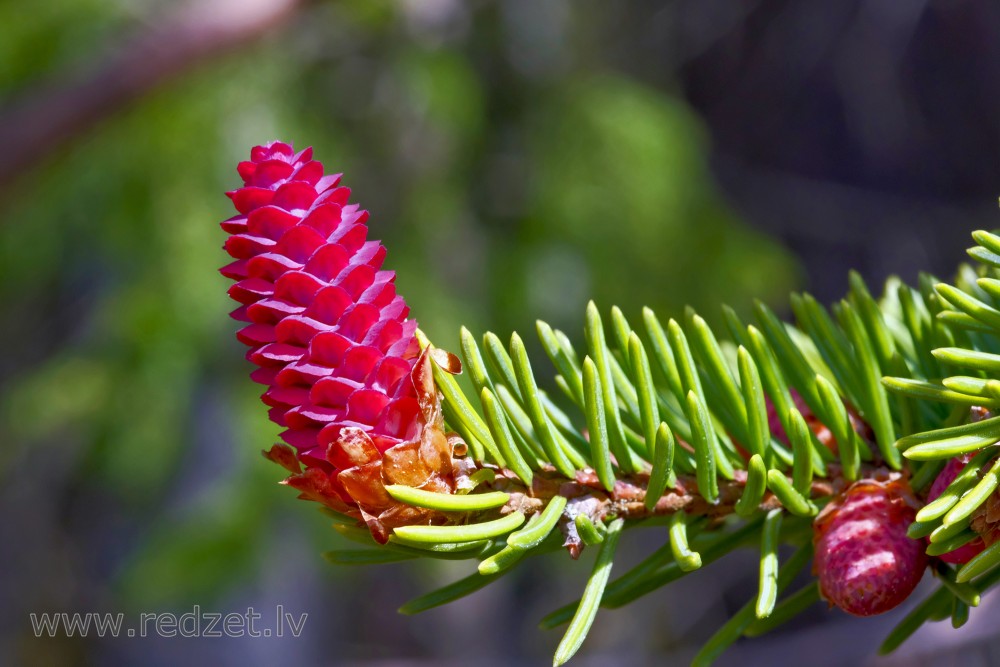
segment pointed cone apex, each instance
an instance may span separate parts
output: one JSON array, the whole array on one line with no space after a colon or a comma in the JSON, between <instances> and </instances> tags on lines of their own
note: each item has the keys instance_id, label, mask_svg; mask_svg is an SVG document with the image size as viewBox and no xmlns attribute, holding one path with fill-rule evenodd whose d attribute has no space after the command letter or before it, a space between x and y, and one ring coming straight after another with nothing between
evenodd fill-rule
<instances>
[{"instance_id":1,"label":"pointed cone apex","mask_svg":"<svg viewBox=\"0 0 1000 667\"><path fill-rule=\"evenodd\" d=\"M445 438L438 396L431 375L428 354L421 352L405 301L395 293L394 272L380 270L386 252L379 242L367 240L367 212L348 202L350 190L339 186L340 175L325 175L322 163L312 160L312 148L296 153L289 144L275 142L252 149L251 159L237 165L245 186L227 193L239 214L220 224L229 235L224 247L234 260L220 270L223 275L235 281L228 294L239 303L231 317L246 323L236 337L250 348L246 357L258 367L250 377L268 387L262 398L273 421L286 428L281 437L296 451L277 446L264 454L293 473L285 482L306 497L366 521L377 540L385 542L392 526L441 520L433 512L399 504L387 495L383 485L400 483L444 493L455 489L452 468L453 439Z\"/></svg>"}]
</instances>

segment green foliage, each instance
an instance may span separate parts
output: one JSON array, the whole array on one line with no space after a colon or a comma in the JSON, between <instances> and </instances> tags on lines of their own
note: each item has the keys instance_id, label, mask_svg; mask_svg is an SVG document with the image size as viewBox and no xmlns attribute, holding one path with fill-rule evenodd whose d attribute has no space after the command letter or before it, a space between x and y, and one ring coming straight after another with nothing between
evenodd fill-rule
<instances>
[{"instance_id":1,"label":"green foliage","mask_svg":"<svg viewBox=\"0 0 1000 667\"><path fill-rule=\"evenodd\" d=\"M128 22L131 12L127 6L103 2L99 0L75 0L69 3L62 0L40 0L27 11L16 2L0 2L0 24L3 28L3 37L0 41L0 99L5 97L22 86L29 84L42 73L50 73L64 67L77 65L81 53L86 53Z\"/></svg>"},{"instance_id":2,"label":"green foliage","mask_svg":"<svg viewBox=\"0 0 1000 667\"><path fill-rule=\"evenodd\" d=\"M644 313L645 332L633 331L619 308L611 309L610 336L594 303L588 305L585 326L586 352L576 350L563 333L540 321L538 336L556 371L566 412L540 391L522 339L513 333L508 352L493 333L483 337L492 370L486 369L472 335L463 329L463 351L475 385L481 388L491 428L473 431L487 453L481 462L503 465L499 451L513 451L526 460L543 460L545 473L577 481L582 469L593 470L604 493L591 488L589 498L608 502L594 517L570 508L561 493L522 532L545 523L536 540L504 535L524 522L520 511L460 526L396 528L396 534L426 534L428 543L492 538L495 549L472 578L447 591L476 589L540 546L564 512L586 544L601 544L595 571L580 601L545 618L542 627L554 627L573 618L554 658L561 665L578 649L600 606L619 606L707 564L757 534L761 550L758 594L711 638L694 661L707 665L741 635L766 633L777 621L761 623L773 614L784 622L816 600L815 587L777 599L812 554L800 545L809 539L811 519L829 498L815 482L841 475L851 481L875 466L907 470L920 490L941 470L938 461L979 451L939 499L923 508L909 531L913 538L929 537L928 555L944 554L977 537L969 520L1000 484L999 417L959 424L969 407L992 399L991 376L1000 365L1000 283L993 276L1000 266L962 268L955 287L922 277L919 291L891 279L878 302L857 275L852 275L850 294L828 311L807 295L793 297L798 326L783 323L760 302L752 324L743 324L731 309L726 314L733 339L718 338L705 321L689 308L683 324L671 318L664 328L651 310ZM691 494L716 513L735 514L727 529L698 521L691 504L668 508L666 545L610 585L607 579L620 529L663 519L634 520L613 500L623 487L647 492L647 481L656 494L643 499L648 516L656 517L660 493ZM1000 568L1000 551L994 545L957 571L939 561L935 567L942 586L891 634L883 648L889 650L946 606L956 626L963 624ZM438 371L444 382L445 413L461 430L477 418L451 378ZM786 450L768 423L765 400L771 400L792 448ZM828 430L833 443L818 436L792 398L796 395ZM873 428L872 443L864 441L851 420L852 411ZM1000 237L978 232L979 249L1000 252ZM782 542L801 547L783 567L777 557ZM461 502L484 504L494 493L467 495ZM954 366L977 375L942 377L938 374ZM767 488L779 506L760 512ZM727 489L741 472L739 500ZM969 254L993 264L992 256L974 248ZM590 441L577 443L575 435L586 429ZM426 608L420 601L406 609ZM494 390L507 399L494 401Z\"/></svg>"},{"instance_id":3,"label":"green foliage","mask_svg":"<svg viewBox=\"0 0 1000 667\"><path fill-rule=\"evenodd\" d=\"M717 286L723 284L733 291L727 298L741 304L754 297L774 302L797 272L776 249L738 222L717 197L704 160L707 136L687 107L610 73L573 79L548 94L530 126L529 140L539 159L529 198L530 219L519 229L520 243L530 243L546 259L531 266L507 263L512 281L507 299L534 313L545 313L558 327L571 324L588 297L600 303L617 302L627 315L646 305L660 312L678 311L687 303L706 310L718 304ZM505 330L522 328L522 321L500 322Z\"/></svg>"},{"instance_id":4,"label":"green foliage","mask_svg":"<svg viewBox=\"0 0 1000 667\"><path fill-rule=\"evenodd\" d=\"M446 344L458 325L528 332L534 314L545 313L557 327L539 325L541 347L524 340L539 400L528 406L509 353L495 336L485 345L479 378L457 383L469 423L449 411L450 426L466 435L474 455L508 465L526 484L555 454L596 468L606 489L619 477L651 466L659 488L673 488L678 475L696 475L701 461L714 460L720 475L705 475L708 486L745 467L733 440L757 455L741 518L712 531L694 520L684 527L688 546L707 565L733 547L758 542L768 470L779 488L804 488L805 468L800 458L797 486L792 453L767 431L763 392L773 399L788 433L797 422L788 387L794 387L834 433L845 470L874 457L849 427L842 398L878 427L881 456L888 441L945 425L952 406L995 405L1000 398L983 354L997 354L989 320L997 292L992 268L955 286L970 297L948 307L925 278L916 290L893 282L873 312L871 298L852 292L852 311L830 313L805 296L791 300L798 326L786 335L761 308L749 329L734 311L709 312L724 296L744 314L749 295L773 304L798 275L788 255L736 219L715 190L705 168L706 137L697 120L681 102L612 72L575 71L552 85L497 91L468 58L447 44L425 47L398 36L399 10L389 2L318 8L297 24L308 47L291 48L284 33L237 58L209 66L123 112L28 176L5 209L0 235L0 285L13 349L25 350L4 389L1 468L21 454L78 467L73 484L101 491L143 528L115 577L123 598L137 605L207 598L263 573L278 506L287 506L288 491L270 487L278 475L263 462L225 467L207 492L167 504L187 461L205 466L194 423L238 414L234 439L253 450L274 438L231 340L222 281L205 285L221 260L221 233L209 222L227 215L219 193L234 185L231 165L262 137L310 138L329 167L346 171L357 200L373 211L372 234L386 240L402 291L434 340ZM0 94L7 94L99 50L110 33L135 21L131 12L111 3L45 1L26 11L15 2L0 9ZM497 539L419 549L393 540L383 551L332 557L336 561L422 557L490 560L545 525L559 507L550 505L517 531ZM670 544L607 585L601 605L614 608L683 576ZM534 554L559 548L554 529L487 576L475 573L462 585L406 608L412 612L483 587ZM592 351L578 322L587 297L619 305ZM607 527L578 514L575 522L586 544L601 544ZM778 600L772 619L816 597L814 586ZM194 405L207 393L231 397L231 403L199 416ZM819 476L831 458L812 440L811 473ZM929 484L939 460L905 464ZM894 376L902 391L885 394L871 383L883 375ZM347 34L359 57L324 50ZM1000 248L986 242L972 256L998 264ZM993 561L981 560L965 574L989 577ZM694 303L706 319L678 316L684 303ZM549 383L541 351L551 356L558 375ZM980 426L965 434L985 443L993 436ZM924 450L941 455L939 432ZM944 522L945 512L930 519L929 534ZM754 620L743 634L766 630ZM950 614L954 595L940 594ZM589 367L594 395L583 386ZM643 325L633 332L624 314ZM698 441L697 456L682 445Z\"/></svg>"},{"instance_id":5,"label":"green foliage","mask_svg":"<svg viewBox=\"0 0 1000 667\"><path fill-rule=\"evenodd\" d=\"M622 303L635 310L644 302L666 309L671 299L716 302L736 283L767 297L788 288L798 275L790 256L727 210L703 166L705 145L699 122L680 101L610 71L595 78L587 67L544 89L507 77L500 87L491 73L502 63L484 62L454 43L426 43L407 33L405 8L391 2L308 5L288 29L169 83L70 143L22 178L4 201L0 240L0 297L4 298L6 359L0 422L0 471L10 475L21 462L65 461L66 482L48 494L102 498L119 535L130 536L102 583L128 605L205 602L265 577L276 525L292 523L318 544L328 536L288 503L289 490L273 487L279 472L251 454L275 440L279 429L266 420L223 312L230 307L215 269L225 260L217 222L232 212L222 193L237 184L233 166L251 145L277 137L308 145L355 190L353 199L372 211L372 237L384 240L401 291L428 332L441 342L463 323L480 328L527 330L535 312L574 315L590 288L610 276L673 286ZM148 9L91 0L40 0L27 10L16 2L0 4L0 97L7 101L101 58L129 31L143 29ZM549 133L562 114L583 120L576 126L613 151L625 125L640 118L650 157L634 163L615 150L614 180L633 191L669 189L675 195L642 201L628 229L662 245L658 254L631 268L603 249L607 236L594 212L575 220L577 209L559 207L566 190L534 187L541 172L550 180L586 150L572 132ZM516 426L504 418L508 443L497 456L527 480L543 458L529 413L521 411ZM683 237L707 248L726 238L725 258L713 250L707 264L726 273L694 284L689 296L671 267L689 261L686 249L670 240ZM516 382L492 390L493 407L506 415L521 408ZM491 427L481 388L471 394L462 378L460 385L485 424L484 444L504 441ZM617 101L601 121L590 108L605 85L615 87ZM755 247L755 261L745 266L722 266L746 242ZM563 292L577 295L558 313L545 303ZM212 472L189 493L190 469ZM580 442L562 429L554 438L571 442L578 462ZM79 546L104 553L108 544ZM608 189L608 205L623 195Z\"/></svg>"}]
</instances>

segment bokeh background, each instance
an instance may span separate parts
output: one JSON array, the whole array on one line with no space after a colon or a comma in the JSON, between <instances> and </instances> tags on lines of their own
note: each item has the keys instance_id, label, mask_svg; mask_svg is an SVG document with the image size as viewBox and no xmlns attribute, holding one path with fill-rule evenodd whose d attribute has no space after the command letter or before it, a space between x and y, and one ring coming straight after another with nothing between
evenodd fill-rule
<instances>
[{"instance_id":1,"label":"bokeh background","mask_svg":"<svg viewBox=\"0 0 1000 667\"><path fill-rule=\"evenodd\" d=\"M440 346L457 348L458 328L532 334L538 317L580 338L587 298L636 318L642 304L672 317L688 302L717 323L723 301L743 311L758 297L783 312L789 290L808 289L825 302L841 296L849 267L877 283L893 272L911 281L920 269L949 275L976 228L997 226L1000 185L1000 5L991 2L867 0L821 3L774 0L607 3L594 0L368 0L364 2L282 0L1 0L0 10L0 551L0 663L23 665L468 665L548 664L559 635L536 630L537 619L578 594L590 565L551 554L462 602L409 619L394 614L401 602L465 573L466 567L424 563L353 569L329 567L318 554L344 545L315 510L278 485L282 472L257 454L275 439L228 317L219 221L233 214L223 192L239 183L234 168L254 144L277 138L308 146L354 190L420 324ZM753 593L754 557L738 554L620 611L601 613L577 665L684 665L701 641ZM812 665L996 664L1000 657L989 599L962 632L932 625L889 660L874 658L876 645L902 612L862 623L818 607L775 636L737 645L721 664L793 664L807 654ZM310 614L302 637L277 639L33 639L27 614L45 611L190 611L197 603L204 611L285 610ZM626 536L622 566L635 561L663 536Z\"/></svg>"}]
</instances>

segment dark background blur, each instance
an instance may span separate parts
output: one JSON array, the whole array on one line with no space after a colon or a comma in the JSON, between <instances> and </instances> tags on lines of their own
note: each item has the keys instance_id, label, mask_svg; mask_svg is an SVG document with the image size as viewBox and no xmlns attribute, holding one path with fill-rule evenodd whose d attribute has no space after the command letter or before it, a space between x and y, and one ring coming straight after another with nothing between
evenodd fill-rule
<instances>
[{"instance_id":1,"label":"dark background blur","mask_svg":"<svg viewBox=\"0 0 1000 667\"><path fill-rule=\"evenodd\" d=\"M319 514L277 484L282 472L257 454L276 438L229 320L219 221L233 214L223 192L238 185L235 167L253 145L277 138L313 147L330 171L340 171L371 218L372 238L382 238L412 312L439 346L457 348L457 327L532 335L538 317L580 338L585 300L619 304L633 320L645 303L670 316L689 302L717 323L722 301L744 310L755 296L783 310L788 290L808 289L826 302L840 297L850 267L877 283L893 272L911 281L920 269L949 275L977 227L996 227L1000 172L1000 6L994 2L869 0L833 2L687 0L670 2L408 0L404 2L33 0L1 0L0 10L0 507L0 664L467 665L548 664L559 635L536 630L540 616L578 595L590 565L553 554L462 602L409 619L394 614L400 603L469 570L435 563L338 570L318 554L344 545ZM576 662L581 665L685 664L698 644L754 592L755 558L738 554L620 611L603 612ZM874 659L874 649L903 611L863 623L817 607L789 630L735 647L721 663L839 665L998 664L989 598L960 633L943 624L928 627L892 659ZM310 614L301 639L33 639L27 614L48 611L188 612L196 604L208 611L285 610ZM622 569L665 537L626 536Z\"/></svg>"}]
</instances>

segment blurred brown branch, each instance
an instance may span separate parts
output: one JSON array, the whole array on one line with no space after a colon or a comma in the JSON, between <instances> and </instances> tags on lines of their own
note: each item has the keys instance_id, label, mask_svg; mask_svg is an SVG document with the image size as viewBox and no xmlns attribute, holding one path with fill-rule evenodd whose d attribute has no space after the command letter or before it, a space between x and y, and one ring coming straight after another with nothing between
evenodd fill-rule
<instances>
[{"instance_id":1,"label":"blurred brown branch","mask_svg":"<svg viewBox=\"0 0 1000 667\"><path fill-rule=\"evenodd\" d=\"M146 28L125 38L104 57L75 71L58 73L49 80L23 92L0 110L0 199L20 175L109 115L119 110L166 80L179 75L211 58L232 50L261 36L291 17L301 0L201 0L184 3L169 15L152 19Z\"/></svg>"}]
</instances>

